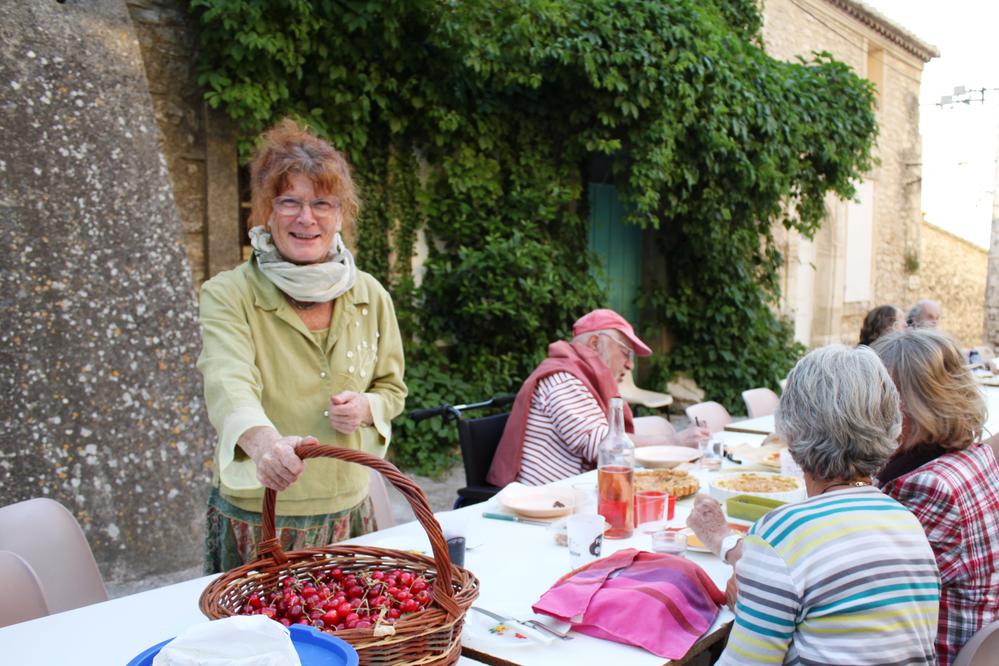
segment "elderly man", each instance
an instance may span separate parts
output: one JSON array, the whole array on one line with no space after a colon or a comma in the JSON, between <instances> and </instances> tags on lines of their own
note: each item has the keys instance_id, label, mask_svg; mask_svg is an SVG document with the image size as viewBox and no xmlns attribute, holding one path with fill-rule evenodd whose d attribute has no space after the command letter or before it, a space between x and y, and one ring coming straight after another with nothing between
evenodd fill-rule
<instances>
[{"instance_id":1,"label":"elderly man","mask_svg":"<svg viewBox=\"0 0 999 666\"><path fill-rule=\"evenodd\" d=\"M617 386L634 366L634 355L647 356L652 352L635 334L631 325L617 313L608 309L598 309L580 318L573 326L572 342L559 341L550 345L548 356L530 376L519 391L487 478L490 483L501 487L515 480L528 485L539 485L585 472L595 466L598 446L608 431L607 413L610 399L619 395ZM690 428L677 434L665 419L654 417L639 419L639 424L653 418L656 425L639 431L659 429L660 434L634 434L634 423L626 405L626 429L637 446L672 444L696 447L698 440L711 436L707 428Z\"/></svg>"},{"instance_id":2,"label":"elderly man","mask_svg":"<svg viewBox=\"0 0 999 666\"><path fill-rule=\"evenodd\" d=\"M941 314L941 306L939 302L931 299L924 299L917 302L909 311L907 315L907 322L909 327L916 328L926 327L933 328L937 328Z\"/></svg>"}]
</instances>

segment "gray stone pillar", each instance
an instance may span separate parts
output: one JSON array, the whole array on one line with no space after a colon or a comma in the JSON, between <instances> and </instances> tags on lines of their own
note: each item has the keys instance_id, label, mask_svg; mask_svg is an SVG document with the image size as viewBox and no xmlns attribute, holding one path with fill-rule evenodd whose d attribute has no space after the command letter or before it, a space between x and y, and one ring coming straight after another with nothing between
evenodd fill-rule
<instances>
[{"instance_id":1,"label":"gray stone pillar","mask_svg":"<svg viewBox=\"0 0 999 666\"><path fill-rule=\"evenodd\" d=\"M106 579L122 582L199 564L213 432L203 411L201 380L194 366L200 344L193 286L138 45L123 1L0 0L0 209L3 231L0 247L0 301L4 320L0 333L0 415L0 504L45 495L64 503L80 520Z\"/></svg>"}]
</instances>

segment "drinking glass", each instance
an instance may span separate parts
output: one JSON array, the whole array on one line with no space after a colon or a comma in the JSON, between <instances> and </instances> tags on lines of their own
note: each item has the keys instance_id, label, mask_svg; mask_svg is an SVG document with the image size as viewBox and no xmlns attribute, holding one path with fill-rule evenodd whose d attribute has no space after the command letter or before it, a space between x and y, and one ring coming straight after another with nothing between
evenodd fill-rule
<instances>
[{"instance_id":1,"label":"drinking glass","mask_svg":"<svg viewBox=\"0 0 999 666\"><path fill-rule=\"evenodd\" d=\"M651 490L635 493L634 525L644 532L649 531L650 526L660 530L663 525L668 496L666 492Z\"/></svg>"},{"instance_id":2,"label":"drinking glass","mask_svg":"<svg viewBox=\"0 0 999 666\"><path fill-rule=\"evenodd\" d=\"M588 483L576 483L572 485L576 503L575 509L574 513L597 514L598 499L597 484L592 482Z\"/></svg>"},{"instance_id":3,"label":"drinking glass","mask_svg":"<svg viewBox=\"0 0 999 666\"><path fill-rule=\"evenodd\" d=\"M677 555L682 555L687 550L687 537L684 533L674 530L655 532L652 535L652 551L658 553L665 553Z\"/></svg>"},{"instance_id":4,"label":"drinking glass","mask_svg":"<svg viewBox=\"0 0 999 666\"><path fill-rule=\"evenodd\" d=\"M705 471L717 471L721 468L723 452L723 442L712 437L699 442L699 449L701 454L700 463L701 469Z\"/></svg>"}]
</instances>

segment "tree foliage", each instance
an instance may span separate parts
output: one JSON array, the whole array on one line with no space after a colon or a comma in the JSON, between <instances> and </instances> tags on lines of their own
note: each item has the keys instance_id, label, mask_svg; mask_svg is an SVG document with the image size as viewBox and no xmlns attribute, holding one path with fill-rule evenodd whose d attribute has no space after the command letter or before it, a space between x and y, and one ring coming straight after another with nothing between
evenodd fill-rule
<instances>
[{"instance_id":1,"label":"tree foliage","mask_svg":"<svg viewBox=\"0 0 999 666\"><path fill-rule=\"evenodd\" d=\"M822 220L826 195L852 196L852 183L872 166L870 152L876 133L871 86L825 53L794 64L773 60L760 47L761 18L754 0L489 0L269 0L190 0L201 23L200 79L209 102L240 122L248 138L286 114L299 116L349 154L364 187L365 208L359 221L360 264L391 286L407 340L410 406L468 400L515 389L554 339L566 335L573 319L603 301L587 255L586 163L595 153L611 157L615 182L630 211L629 221L648 229L663 257L659 283L643 297L643 326L648 334L667 327L676 345L653 369L661 380L678 371L688 372L715 398L733 406L744 387L777 384L799 352L786 322L773 315L781 259L771 232L775 221L812 235ZM396 456L423 469L443 464L449 454L435 438L444 432L399 421ZM416 288L408 261L420 227L431 239L423 282Z\"/></svg>"}]
</instances>

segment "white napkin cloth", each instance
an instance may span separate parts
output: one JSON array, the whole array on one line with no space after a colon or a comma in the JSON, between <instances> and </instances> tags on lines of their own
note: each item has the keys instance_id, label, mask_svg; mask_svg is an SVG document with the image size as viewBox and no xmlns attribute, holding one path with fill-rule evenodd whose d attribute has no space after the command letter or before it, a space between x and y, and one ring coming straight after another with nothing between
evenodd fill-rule
<instances>
[{"instance_id":1,"label":"white napkin cloth","mask_svg":"<svg viewBox=\"0 0 999 666\"><path fill-rule=\"evenodd\" d=\"M302 666L291 640L289 630L279 623L261 615L230 617L192 626L162 648L153 661L153 666Z\"/></svg>"}]
</instances>

